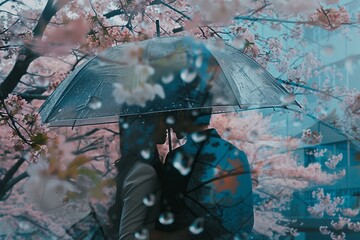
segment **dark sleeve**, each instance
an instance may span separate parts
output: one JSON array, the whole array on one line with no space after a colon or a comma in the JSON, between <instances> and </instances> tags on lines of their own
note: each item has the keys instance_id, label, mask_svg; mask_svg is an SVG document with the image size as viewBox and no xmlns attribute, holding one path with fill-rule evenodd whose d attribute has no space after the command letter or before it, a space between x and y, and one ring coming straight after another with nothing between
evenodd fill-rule
<instances>
[{"instance_id":1,"label":"dark sleeve","mask_svg":"<svg viewBox=\"0 0 360 240\"><path fill-rule=\"evenodd\" d=\"M174 150L166 156L165 164L163 169L162 190L162 201L161 212L171 212L174 216L174 223L166 226L159 224L157 226L158 229L165 231L173 231L178 230L182 227L177 224L178 222L177 218L179 214L183 212L185 207L184 200L184 196L186 193L186 189L190 173L186 175L181 174L180 171L173 165L176 161L176 155L182 152L178 150Z\"/></svg>"}]
</instances>

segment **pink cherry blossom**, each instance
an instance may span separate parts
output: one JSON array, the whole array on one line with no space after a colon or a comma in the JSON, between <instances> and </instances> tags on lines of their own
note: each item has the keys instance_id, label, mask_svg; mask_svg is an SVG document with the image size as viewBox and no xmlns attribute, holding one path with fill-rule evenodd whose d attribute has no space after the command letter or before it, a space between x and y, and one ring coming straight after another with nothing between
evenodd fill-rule
<instances>
[{"instance_id":1,"label":"pink cherry blossom","mask_svg":"<svg viewBox=\"0 0 360 240\"><path fill-rule=\"evenodd\" d=\"M309 19L313 25L318 25L328 30L333 30L338 28L343 24L349 23L350 21L350 15L347 10L343 7L340 7L338 10L333 8L326 9L322 8L319 9L314 13L309 16Z\"/></svg>"}]
</instances>

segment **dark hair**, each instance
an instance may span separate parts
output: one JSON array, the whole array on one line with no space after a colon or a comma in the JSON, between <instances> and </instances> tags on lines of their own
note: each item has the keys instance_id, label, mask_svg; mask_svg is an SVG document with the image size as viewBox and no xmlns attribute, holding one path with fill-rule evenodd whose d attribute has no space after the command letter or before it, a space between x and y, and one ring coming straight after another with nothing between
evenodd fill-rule
<instances>
[{"instance_id":1,"label":"dark hair","mask_svg":"<svg viewBox=\"0 0 360 240\"><path fill-rule=\"evenodd\" d=\"M153 137L155 131L159 122L159 118L158 115L151 115L147 116L131 116L120 118L120 124L124 127L120 129L120 144L121 158L114 163L118 171L116 179L116 192L114 205L109 208L108 213L111 227L110 231L112 236L117 239L118 235L123 204L122 195L122 190L125 179L128 173L136 162L142 161L153 166L158 174L160 174L160 168L161 164L159 159L159 155ZM141 155L141 150L146 150L150 151L150 156L148 159L144 159Z\"/></svg>"}]
</instances>

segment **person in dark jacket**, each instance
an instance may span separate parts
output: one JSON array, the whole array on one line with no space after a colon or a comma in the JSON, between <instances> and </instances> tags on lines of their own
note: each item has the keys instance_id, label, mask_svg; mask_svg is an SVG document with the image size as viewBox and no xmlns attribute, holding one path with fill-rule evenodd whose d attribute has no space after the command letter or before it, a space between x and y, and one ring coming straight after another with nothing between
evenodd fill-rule
<instances>
[{"instance_id":1,"label":"person in dark jacket","mask_svg":"<svg viewBox=\"0 0 360 240\"><path fill-rule=\"evenodd\" d=\"M210 114L206 111L193 110L176 112L174 116L176 120L172 128L178 138L186 138L186 143L168 154L166 158L163 174L162 188L161 213L174 217L172 221L157 227L165 231L175 231L187 227L195 239L234 239L234 237L245 238L251 233L254 222L251 170L245 153L220 137L215 129L209 128Z\"/></svg>"}]
</instances>

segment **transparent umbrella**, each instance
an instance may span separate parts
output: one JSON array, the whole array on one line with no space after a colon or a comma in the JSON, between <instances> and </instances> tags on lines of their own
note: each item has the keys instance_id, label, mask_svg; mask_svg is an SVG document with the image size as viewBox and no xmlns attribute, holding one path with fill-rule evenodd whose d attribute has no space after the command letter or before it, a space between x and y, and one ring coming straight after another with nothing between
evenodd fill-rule
<instances>
[{"instance_id":1,"label":"transparent umbrella","mask_svg":"<svg viewBox=\"0 0 360 240\"><path fill-rule=\"evenodd\" d=\"M141 42L124 44L109 49L93 57L77 68L63 81L43 104L40 110L42 121L53 126L75 126L119 122L119 118L123 116L151 114L184 110L206 110L203 112L220 113L262 108L285 107L290 104L299 105L280 83L268 72L255 61L242 52L228 45L218 48L211 44L187 37L152 38ZM233 208L227 208L226 225L231 225L233 214L237 212L230 213ZM211 149L218 154L223 153L217 148ZM194 191L195 195L204 189L199 187L199 191ZM218 221L219 216L213 216L214 220ZM169 147L171 151L171 141L169 136ZM202 211L197 212L202 216Z\"/></svg>"},{"instance_id":2,"label":"transparent umbrella","mask_svg":"<svg viewBox=\"0 0 360 240\"><path fill-rule=\"evenodd\" d=\"M168 37L166 38L156 38L134 43L123 44L109 49L93 57L77 68L61 83L40 108L40 113L44 123L48 123L52 126L74 126L118 122L120 116L135 115L193 109L210 109L214 113L273 107L284 107L288 104L297 104L296 101L285 102L282 100L289 95L285 88L269 73L255 61L242 52L228 45L221 48L217 48L210 44L188 37Z\"/></svg>"}]
</instances>

